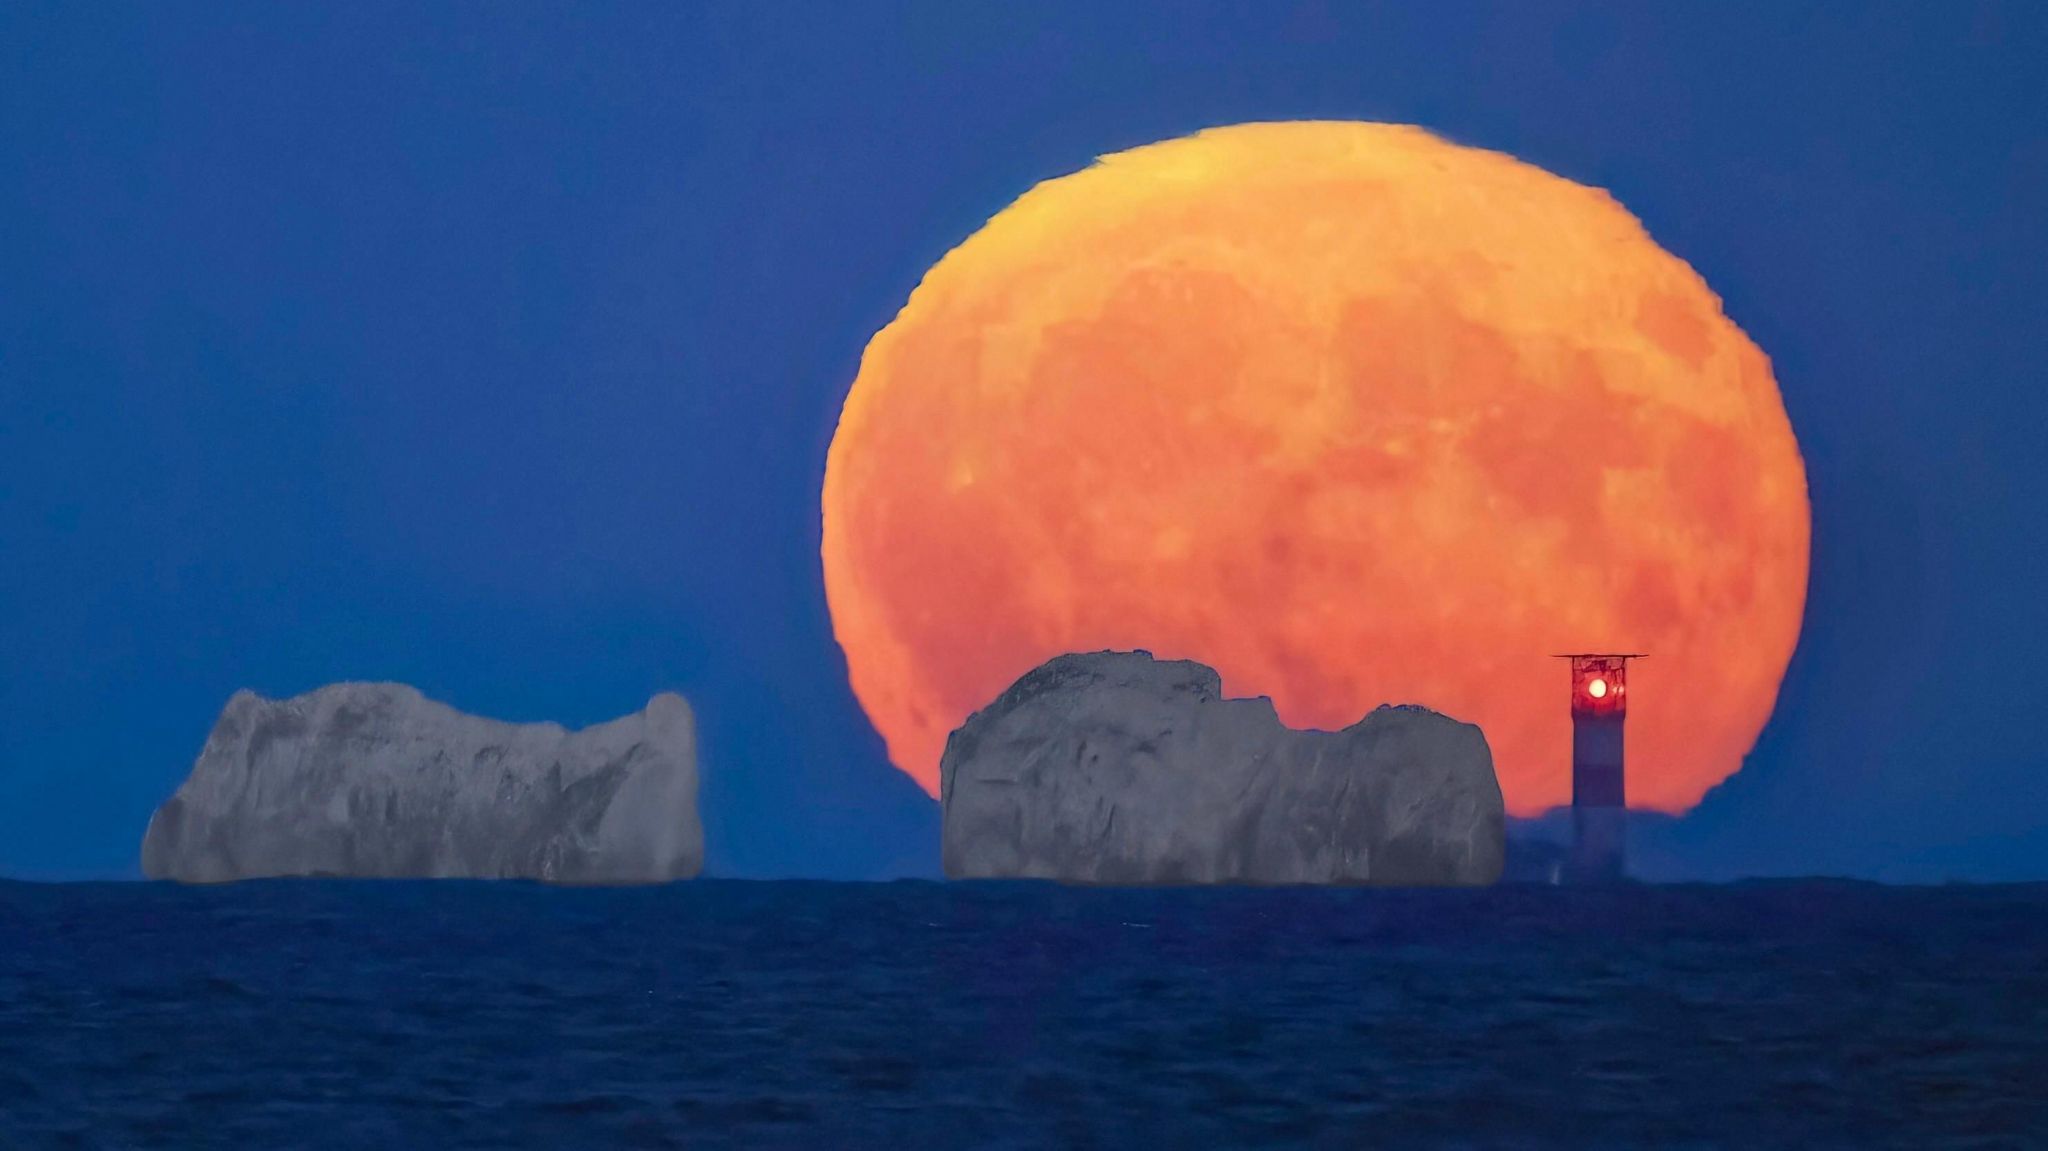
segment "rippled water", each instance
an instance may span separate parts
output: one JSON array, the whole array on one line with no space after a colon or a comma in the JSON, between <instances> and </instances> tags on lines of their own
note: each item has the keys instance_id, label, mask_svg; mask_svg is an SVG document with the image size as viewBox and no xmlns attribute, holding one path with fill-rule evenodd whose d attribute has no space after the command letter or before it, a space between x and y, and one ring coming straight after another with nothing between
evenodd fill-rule
<instances>
[{"instance_id":1,"label":"rippled water","mask_svg":"<svg viewBox=\"0 0 2048 1151\"><path fill-rule=\"evenodd\" d=\"M0 886L0 1147L516 1147L1413 1146L2015 1146L2048 1144L2048 886L1908 889L1821 883L1586 891L1530 887L1463 892L1074 890L1034 885L695 883L649 890L565 891L522 885L303 883L196 890L157 885Z\"/></svg>"}]
</instances>

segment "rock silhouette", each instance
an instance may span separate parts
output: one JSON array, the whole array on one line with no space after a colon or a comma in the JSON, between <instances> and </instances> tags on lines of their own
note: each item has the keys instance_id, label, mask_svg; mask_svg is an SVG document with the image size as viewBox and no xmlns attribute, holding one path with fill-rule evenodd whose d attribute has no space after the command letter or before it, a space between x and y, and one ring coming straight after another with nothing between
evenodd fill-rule
<instances>
[{"instance_id":1,"label":"rock silhouette","mask_svg":"<svg viewBox=\"0 0 2048 1151\"><path fill-rule=\"evenodd\" d=\"M657 694L641 712L572 733L553 723L513 724L467 715L399 684L343 683L278 702L240 691L227 703L188 779L153 816L142 845L142 868L149 877L202 883L275 876L523 878L563 883L645 883L687 878L700 870L704 843L698 812L694 715L680 695Z\"/></svg>"},{"instance_id":2,"label":"rock silhouette","mask_svg":"<svg viewBox=\"0 0 2048 1151\"><path fill-rule=\"evenodd\" d=\"M1044 878L1096 884L1309 884L1480 885L1498 880L1504 862L1504 802L1481 730L1418 706L1382 706L1342 732L1298 731L1283 726L1269 699L1225 699L1217 672L1193 661L1157 661L1146 652L1101 652L1058 656L1026 675L952 734L942 760L943 864L954 878Z\"/></svg>"}]
</instances>

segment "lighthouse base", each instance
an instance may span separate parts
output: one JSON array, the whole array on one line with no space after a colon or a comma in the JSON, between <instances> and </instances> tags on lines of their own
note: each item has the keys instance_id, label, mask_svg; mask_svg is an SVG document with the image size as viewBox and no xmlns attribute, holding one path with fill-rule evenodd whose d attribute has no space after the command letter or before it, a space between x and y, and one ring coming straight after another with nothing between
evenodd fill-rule
<instances>
[{"instance_id":1,"label":"lighthouse base","mask_svg":"<svg viewBox=\"0 0 2048 1151\"><path fill-rule=\"evenodd\" d=\"M1573 810L1574 840L1567 869L1567 880L1578 885L1618 882L1625 878L1626 862L1626 808L1619 806L1575 806Z\"/></svg>"}]
</instances>

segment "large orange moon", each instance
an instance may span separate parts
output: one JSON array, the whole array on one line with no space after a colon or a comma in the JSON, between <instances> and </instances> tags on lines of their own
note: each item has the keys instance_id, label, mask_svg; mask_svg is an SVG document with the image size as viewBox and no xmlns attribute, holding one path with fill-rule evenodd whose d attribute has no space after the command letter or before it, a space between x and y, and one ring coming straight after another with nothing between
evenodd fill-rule
<instances>
[{"instance_id":1,"label":"large orange moon","mask_svg":"<svg viewBox=\"0 0 2048 1151\"><path fill-rule=\"evenodd\" d=\"M1417 702L1483 726L1510 811L1527 815L1570 800L1568 674L1556 651L1650 652L1630 673L1629 804L1680 811L1737 769L1771 711L1802 625L1811 520L1803 463L1768 361L1690 266L1662 249L1614 198L1500 153L1453 144L1414 127L1348 122L1239 124L1120 153L1031 189L940 260L866 349L829 451L822 496L824 588L854 690L899 767L934 795L947 734L1026 671L1061 651L1139 648L1216 667L1230 695L1267 695L1290 726L1341 728L1382 702Z\"/></svg>"}]
</instances>

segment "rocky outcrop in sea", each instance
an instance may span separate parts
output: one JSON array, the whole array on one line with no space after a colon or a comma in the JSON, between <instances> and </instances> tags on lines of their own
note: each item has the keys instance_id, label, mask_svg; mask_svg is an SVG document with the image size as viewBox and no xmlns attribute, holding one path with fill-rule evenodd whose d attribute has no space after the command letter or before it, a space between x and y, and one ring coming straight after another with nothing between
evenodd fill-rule
<instances>
[{"instance_id":1,"label":"rocky outcrop in sea","mask_svg":"<svg viewBox=\"0 0 2048 1151\"><path fill-rule=\"evenodd\" d=\"M189 777L150 821L142 847L142 867L148 877L204 883L279 876L410 878L523 878L570 884L654 883L694 876L703 862L694 718L688 702L674 694L656 695L641 712L574 732L552 723L513 724L467 715L400 684L340 683L277 702L243 690L227 703Z\"/></svg>"},{"instance_id":2,"label":"rocky outcrop in sea","mask_svg":"<svg viewBox=\"0 0 2048 1151\"><path fill-rule=\"evenodd\" d=\"M943 865L953 878L1043 878L1094 884L1310 884L1477 885L1495 883L1504 867L1504 802L1481 729L1418 706L1382 706L1342 732L1292 730L1281 723L1270 698L1226 699L1217 672L1194 661L1158 661L1146 652L1101 652L1058 656L1027 674L951 734L942 761Z\"/></svg>"}]
</instances>

